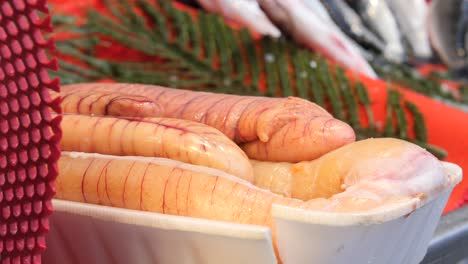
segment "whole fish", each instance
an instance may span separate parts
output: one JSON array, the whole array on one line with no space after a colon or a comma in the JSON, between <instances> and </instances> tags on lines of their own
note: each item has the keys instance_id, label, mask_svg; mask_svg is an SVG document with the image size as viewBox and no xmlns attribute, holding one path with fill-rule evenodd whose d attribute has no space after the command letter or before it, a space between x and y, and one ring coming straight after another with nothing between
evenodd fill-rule
<instances>
[{"instance_id":1,"label":"whole fish","mask_svg":"<svg viewBox=\"0 0 468 264\"><path fill-rule=\"evenodd\" d=\"M289 35L298 43L320 52L329 58L344 66L373 78L377 76L374 71L351 40L335 26L331 25L313 10L307 2L303 0L282 1L278 0L259 0L260 7L275 25L279 27L283 33Z\"/></svg>"},{"instance_id":2,"label":"whole fish","mask_svg":"<svg viewBox=\"0 0 468 264\"><path fill-rule=\"evenodd\" d=\"M264 35L268 35L276 38L280 36L281 34L280 30L272 24L264 13L260 8L256 0L234 0L236 1L228 0L197 0L202 7L209 12L218 14L224 17L225 19L233 21L247 27L252 31Z\"/></svg>"},{"instance_id":3,"label":"whole fish","mask_svg":"<svg viewBox=\"0 0 468 264\"><path fill-rule=\"evenodd\" d=\"M355 40L363 46L367 48L375 49L379 51L383 51L385 45L382 40L366 27L359 16L347 3L342 0L322 0L324 5L330 14L336 24L340 27L342 31Z\"/></svg>"},{"instance_id":4,"label":"whole fish","mask_svg":"<svg viewBox=\"0 0 468 264\"><path fill-rule=\"evenodd\" d=\"M463 0L433 0L430 5L428 23L430 40L437 53L444 63L452 69L462 69L467 67L468 65L463 55L458 53L456 44L457 42L457 23L461 15L461 9ZM463 30L463 27L458 27L460 32ZM461 20L459 24L464 24Z\"/></svg>"},{"instance_id":5,"label":"whole fish","mask_svg":"<svg viewBox=\"0 0 468 264\"><path fill-rule=\"evenodd\" d=\"M384 0L347 0L361 17L365 23L383 39L385 43L385 48L383 54L389 60L399 63L403 61L405 54L400 32L396 21L390 9Z\"/></svg>"},{"instance_id":6,"label":"whole fish","mask_svg":"<svg viewBox=\"0 0 468 264\"><path fill-rule=\"evenodd\" d=\"M331 26L335 27L337 31L343 31L344 34L350 35L338 24L330 14L329 10L325 6L320 0L304 0L304 1L310 8L318 16L324 21L328 23ZM367 60L373 59L374 58L373 54L372 54L360 45L353 40L355 39L349 39L350 43L352 43L355 47L355 48L359 50L362 56ZM354 12L351 8L350 10ZM381 41L382 45L383 47L383 43ZM360 18L357 16L356 14L357 18ZM350 36L351 38L354 36Z\"/></svg>"},{"instance_id":7,"label":"whole fish","mask_svg":"<svg viewBox=\"0 0 468 264\"><path fill-rule=\"evenodd\" d=\"M334 24L336 23L332 18L329 13L329 9L328 11L327 9L320 0L304 0L304 3L308 5L317 15L321 17L321 19L328 22L332 24Z\"/></svg>"},{"instance_id":8,"label":"whole fish","mask_svg":"<svg viewBox=\"0 0 468 264\"><path fill-rule=\"evenodd\" d=\"M427 19L428 7L424 0L386 0L387 4L393 12L402 33L405 37L410 45L416 57L423 58L427 58L431 57L432 53L426 25Z\"/></svg>"},{"instance_id":9,"label":"whole fish","mask_svg":"<svg viewBox=\"0 0 468 264\"><path fill-rule=\"evenodd\" d=\"M320 0L304 0L304 3L318 16L324 21L328 23L331 26L336 27L336 30L343 31L343 29L338 26L336 21L331 17L328 10ZM349 40L359 51L364 58L369 61L369 60L374 59L374 55L368 51L363 47L357 43L355 43L354 39L349 39ZM347 34L346 32L343 33Z\"/></svg>"}]
</instances>

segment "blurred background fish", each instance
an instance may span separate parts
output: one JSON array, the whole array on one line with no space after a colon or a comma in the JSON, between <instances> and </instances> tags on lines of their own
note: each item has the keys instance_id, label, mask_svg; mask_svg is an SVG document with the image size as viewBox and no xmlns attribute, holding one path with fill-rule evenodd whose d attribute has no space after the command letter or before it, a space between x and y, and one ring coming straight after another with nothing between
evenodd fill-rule
<instances>
[{"instance_id":1,"label":"blurred background fish","mask_svg":"<svg viewBox=\"0 0 468 264\"><path fill-rule=\"evenodd\" d=\"M325 7L320 0L304 0L304 3L325 21L330 22L328 23L333 24L335 23Z\"/></svg>"},{"instance_id":2,"label":"blurred background fish","mask_svg":"<svg viewBox=\"0 0 468 264\"><path fill-rule=\"evenodd\" d=\"M460 8L461 12L460 17L457 24L456 37L456 47L458 55L465 58L465 60L468 59L467 53L468 47L468 0L463 0Z\"/></svg>"},{"instance_id":3,"label":"blurred background fish","mask_svg":"<svg viewBox=\"0 0 468 264\"><path fill-rule=\"evenodd\" d=\"M361 19L357 13L343 0L322 0L323 3L327 10L330 14L334 21L340 28L343 32L363 46L363 48L370 49L381 52L384 50L385 45L383 41L375 34L366 27Z\"/></svg>"},{"instance_id":4,"label":"blurred background fish","mask_svg":"<svg viewBox=\"0 0 468 264\"><path fill-rule=\"evenodd\" d=\"M310 4L303 0L292 0L288 1L272 0L259 0L260 7L272 22L286 34L290 36L297 42L305 46L318 51L335 61L345 66L372 78L376 78L377 76L372 68L361 54L359 50L347 36L340 31L336 25L331 25L328 21L318 14L316 10L312 9Z\"/></svg>"},{"instance_id":5,"label":"blurred background fish","mask_svg":"<svg viewBox=\"0 0 468 264\"><path fill-rule=\"evenodd\" d=\"M256 0L197 0L200 5L209 12L216 13L222 16L226 19L231 20L245 26L254 32L275 37L279 37L281 34L279 30L270 22L264 13L260 9Z\"/></svg>"},{"instance_id":6,"label":"blurred background fish","mask_svg":"<svg viewBox=\"0 0 468 264\"><path fill-rule=\"evenodd\" d=\"M373 30L384 40L385 46L383 53L384 57L393 62L401 63L404 59L405 53L401 39L401 34L394 16L390 9L384 0L354 0L348 1L351 5L361 17L367 26Z\"/></svg>"},{"instance_id":7,"label":"blurred background fish","mask_svg":"<svg viewBox=\"0 0 468 264\"><path fill-rule=\"evenodd\" d=\"M386 0L388 5L395 15L397 23L404 37L408 42L415 56L419 58L426 59L430 58L432 54L427 29L427 19L428 7L425 0Z\"/></svg>"},{"instance_id":8,"label":"blurred background fish","mask_svg":"<svg viewBox=\"0 0 468 264\"><path fill-rule=\"evenodd\" d=\"M290 0L286 1L274 0L178 0L180 2L218 14L225 19L246 27L251 31L275 38L283 36L291 38L300 44L319 52L338 63L371 77L377 77L369 62L375 66L404 64L408 66L417 66L423 63L443 63L449 68L453 78L468 79L468 0L435 0L431 1L421 0Z\"/></svg>"},{"instance_id":9,"label":"blurred background fish","mask_svg":"<svg viewBox=\"0 0 468 264\"><path fill-rule=\"evenodd\" d=\"M467 47L466 43L467 39L467 29L468 17L467 19L468 4L466 0L433 0L430 5L428 21L429 23L429 34L431 43L441 60L461 78L467 78L468 68L468 62L466 56Z\"/></svg>"}]
</instances>

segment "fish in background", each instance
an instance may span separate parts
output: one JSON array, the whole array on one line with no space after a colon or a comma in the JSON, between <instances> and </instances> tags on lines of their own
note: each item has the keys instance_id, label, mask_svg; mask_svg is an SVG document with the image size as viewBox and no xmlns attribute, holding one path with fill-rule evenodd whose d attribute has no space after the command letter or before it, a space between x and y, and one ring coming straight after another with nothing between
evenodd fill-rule
<instances>
[{"instance_id":1,"label":"fish in background","mask_svg":"<svg viewBox=\"0 0 468 264\"><path fill-rule=\"evenodd\" d=\"M367 61L375 60L375 54L370 50L368 50L369 46L363 45L358 44L353 37L348 34L332 17L328 9L325 5L321 0L304 0L304 3L308 5L322 20L327 22L331 26L344 33L350 37L348 40L350 44L354 45L354 46L361 54ZM354 11L348 7L353 13ZM381 42L382 46L383 48L383 42ZM372 34L374 33L368 31ZM361 29L355 30L357 31Z\"/></svg>"},{"instance_id":2,"label":"fish in background","mask_svg":"<svg viewBox=\"0 0 468 264\"><path fill-rule=\"evenodd\" d=\"M358 47L335 25L333 25L314 10L306 0L292 0L288 1L274 0L257 0L261 8L272 22L286 35L290 36L298 43L315 50L323 54L327 57L348 68L368 76L375 79L377 76L373 69L362 55Z\"/></svg>"},{"instance_id":3,"label":"fish in background","mask_svg":"<svg viewBox=\"0 0 468 264\"><path fill-rule=\"evenodd\" d=\"M381 52L384 50L385 46L384 42L375 34L366 27L357 13L343 0L322 0L323 4L330 14L333 20L340 28L347 35L355 40L365 48L370 49Z\"/></svg>"},{"instance_id":4,"label":"fish in background","mask_svg":"<svg viewBox=\"0 0 468 264\"><path fill-rule=\"evenodd\" d=\"M304 0L304 3L308 5L321 19L328 22L328 23L335 24L335 23L331 16L330 15L328 10L327 9L320 0Z\"/></svg>"},{"instance_id":5,"label":"fish in background","mask_svg":"<svg viewBox=\"0 0 468 264\"><path fill-rule=\"evenodd\" d=\"M363 43L357 44L359 43L355 42L356 38L346 32L349 25L345 23L346 24L340 25L335 19L335 17L332 18L332 14L329 9L321 0L304 0L305 3L319 16L325 21L329 23L330 26L336 27L337 30L341 31L350 37L349 42L353 44L355 48L359 50L362 56L368 61L375 60L375 54L367 49L371 47L366 45L362 45ZM360 28L355 29L356 25L351 24L352 30L356 32L361 32ZM368 30L367 31L375 36L375 42L377 46L379 41L375 34ZM358 15L347 5L348 10L351 10L359 20L362 24ZM382 41L380 41L380 53L382 50L384 45ZM360 41L358 38L358 42Z\"/></svg>"},{"instance_id":6,"label":"fish in background","mask_svg":"<svg viewBox=\"0 0 468 264\"><path fill-rule=\"evenodd\" d=\"M465 34L460 32L466 31L466 25L464 30L463 22L466 24L466 15L461 12L464 7L464 0L432 0L430 4L428 22L430 40L440 59L452 70L465 72L468 65L467 61L464 55L457 49L457 38L463 38L456 35ZM460 43L466 43L463 39ZM458 44L464 46L467 44ZM465 36L462 37L466 39Z\"/></svg>"},{"instance_id":7,"label":"fish in background","mask_svg":"<svg viewBox=\"0 0 468 264\"><path fill-rule=\"evenodd\" d=\"M468 48L468 0L463 0L460 7L461 12L460 17L457 24L456 39L456 47L458 55L467 58Z\"/></svg>"},{"instance_id":8,"label":"fish in background","mask_svg":"<svg viewBox=\"0 0 468 264\"><path fill-rule=\"evenodd\" d=\"M396 19L402 33L408 42L414 54L418 58L427 59L432 56L432 52L429 39L427 27L427 22L428 6L424 0L385 0L392 11Z\"/></svg>"},{"instance_id":9,"label":"fish in background","mask_svg":"<svg viewBox=\"0 0 468 264\"><path fill-rule=\"evenodd\" d=\"M360 16L367 26L375 32L383 39L385 46L383 53L384 57L393 62L400 63L404 61L405 56L405 52L401 38L401 34L394 16L384 0L346 0Z\"/></svg>"},{"instance_id":10,"label":"fish in background","mask_svg":"<svg viewBox=\"0 0 468 264\"><path fill-rule=\"evenodd\" d=\"M336 30L341 31L346 34L347 34L336 22L332 17L329 11L325 6L320 0L304 0L304 3L308 5L322 20L327 22L332 27L336 28ZM362 55L366 60L370 60L374 58L374 56L362 46L355 42L352 38L352 36L350 36L349 42L353 44L355 48L359 50Z\"/></svg>"},{"instance_id":11,"label":"fish in background","mask_svg":"<svg viewBox=\"0 0 468 264\"><path fill-rule=\"evenodd\" d=\"M202 7L209 12L215 13L220 15L226 19L231 20L245 26L252 31L264 35L268 35L272 37L277 38L281 36L280 30L272 24L264 13L260 8L256 0L197 0Z\"/></svg>"}]
</instances>

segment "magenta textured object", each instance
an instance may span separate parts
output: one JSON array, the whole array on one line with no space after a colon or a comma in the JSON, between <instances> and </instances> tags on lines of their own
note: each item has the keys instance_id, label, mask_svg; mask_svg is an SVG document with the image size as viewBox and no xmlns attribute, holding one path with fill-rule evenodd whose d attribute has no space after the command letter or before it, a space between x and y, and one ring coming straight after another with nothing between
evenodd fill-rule
<instances>
[{"instance_id":1,"label":"magenta textured object","mask_svg":"<svg viewBox=\"0 0 468 264\"><path fill-rule=\"evenodd\" d=\"M57 162L60 155L59 142L61 137L60 124L60 99L52 97L50 91L59 91L59 79L50 80L47 70L57 70L57 60L48 58L45 51L54 48L53 40L44 40L43 33L52 30L45 0L0 0L0 255L2 264L17 263L41 263L41 253L46 249L45 236L49 230L48 218L52 212L51 200L55 193L55 179L58 173ZM39 12L45 15L40 18Z\"/></svg>"}]
</instances>

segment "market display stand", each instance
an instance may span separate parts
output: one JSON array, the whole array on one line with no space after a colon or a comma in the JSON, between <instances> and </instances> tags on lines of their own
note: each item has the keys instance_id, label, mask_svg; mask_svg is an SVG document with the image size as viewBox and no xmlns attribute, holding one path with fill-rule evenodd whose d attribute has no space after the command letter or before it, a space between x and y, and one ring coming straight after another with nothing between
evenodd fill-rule
<instances>
[{"instance_id":1,"label":"market display stand","mask_svg":"<svg viewBox=\"0 0 468 264\"><path fill-rule=\"evenodd\" d=\"M448 214L441 218L438 227L430 244L426 255L421 264L468 264L468 206L465 206Z\"/></svg>"}]
</instances>

